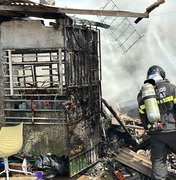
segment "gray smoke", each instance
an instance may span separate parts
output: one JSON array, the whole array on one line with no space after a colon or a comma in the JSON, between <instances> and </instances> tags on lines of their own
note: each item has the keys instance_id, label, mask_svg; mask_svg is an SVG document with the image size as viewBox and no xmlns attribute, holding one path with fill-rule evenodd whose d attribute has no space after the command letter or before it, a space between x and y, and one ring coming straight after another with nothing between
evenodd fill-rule
<instances>
[{"instance_id":1,"label":"gray smoke","mask_svg":"<svg viewBox=\"0 0 176 180\"><path fill-rule=\"evenodd\" d=\"M143 19L140 23L136 24L134 22L135 18L129 18L130 21L141 35L144 35L128 52L124 54L121 48L119 48L117 42L114 41L108 31L104 29L101 29L102 63L102 84L103 96L107 101L109 103L115 106L117 106L119 102L122 102L136 99L137 94L141 87L146 77L146 72L150 66L156 64L162 66L166 72L166 76L172 83L176 84L176 43L175 39L176 25L176 12L174 8L175 4L173 0L166 0L166 3L161 5L151 13L149 19ZM117 6L122 10L137 12L145 12L145 9L157 0L149 0L145 1L137 0L114 0ZM85 1L79 0L75 1L67 0L58 0L56 2L58 6L78 8L82 8L99 9L105 5L108 0L101 1L97 0ZM99 21L98 17L92 16L77 16L96 21Z\"/></svg>"},{"instance_id":2,"label":"gray smoke","mask_svg":"<svg viewBox=\"0 0 176 180\"><path fill-rule=\"evenodd\" d=\"M50 5L54 6L55 4L55 0L40 0L39 2L41 3L39 4Z\"/></svg>"},{"instance_id":3,"label":"gray smoke","mask_svg":"<svg viewBox=\"0 0 176 180\"><path fill-rule=\"evenodd\" d=\"M176 59L175 61L176 53L175 51L176 47L175 36L176 24L175 20L176 13L170 13L174 11L174 2L170 1L162 5L157 9L152 12L149 19L143 19L140 23L136 25L133 23L135 19L130 18L130 20L138 31L145 36L133 46L127 53L123 54L121 50L117 48L117 44L110 39L103 29L102 36L102 42L101 40L102 48L103 78L102 82L104 99L105 97L109 103L116 105L120 102L122 102L136 99L137 94L141 87L146 77L146 72L150 66L156 64L162 66L166 72L167 77L172 83L176 84ZM125 8L130 11L144 12L146 7L147 7L156 1L152 1L146 3L140 6L138 0L138 5L127 0L119 1L118 0L120 9L124 9Z\"/></svg>"}]
</instances>

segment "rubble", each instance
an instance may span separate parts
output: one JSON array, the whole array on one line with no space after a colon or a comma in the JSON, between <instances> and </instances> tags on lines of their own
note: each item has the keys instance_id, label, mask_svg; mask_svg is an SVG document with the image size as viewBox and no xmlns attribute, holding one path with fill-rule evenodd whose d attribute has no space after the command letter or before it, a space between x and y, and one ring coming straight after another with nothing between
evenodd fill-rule
<instances>
[{"instance_id":1,"label":"rubble","mask_svg":"<svg viewBox=\"0 0 176 180\"><path fill-rule=\"evenodd\" d=\"M150 159L150 144L145 136L146 136L145 132L141 125L140 119L134 119L124 114L119 111L114 111L111 106L111 111L115 115L113 116L107 114L104 110L104 117L106 113L106 118L103 119L102 124L106 123L106 126L102 125L102 127L105 127L104 131L103 140L99 153L99 160L95 165L88 168L83 172L77 175L72 179L83 180L99 180L103 179L114 180L133 180L140 179L150 180L151 169L152 167ZM35 159L35 163L33 164L33 168L42 172L44 179L51 179L63 176L66 171L68 176L68 162L64 161L62 157L57 157L54 155L42 155ZM176 177L176 155L170 151L168 158L168 169L169 173L168 178L170 180L174 180ZM118 123L115 123L115 119L118 119ZM31 164L28 164L28 165L31 170ZM124 131L124 127L125 127L127 131ZM106 106L110 107L107 103ZM136 139L139 142L135 142ZM106 122L111 121L111 123ZM114 119L114 116L117 118Z\"/></svg>"},{"instance_id":2,"label":"rubble","mask_svg":"<svg viewBox=\"0 0 176 180\"><path fill-rule=\"evenodd\" d=\"M114 123L108 123L109 126L104 129L106 136L103 143L103 149L101 165L94 167L86 173L86 177L84 176L78 179L90 179L92 178L98 180L102 173L107 171L111 173L111 178L108 177L108 179L121 179L119 180L128 179L150 179L151 170L152 166L150 159L150 147L149 138L142 127L141 121L138 119L134 119L118 111L114 111L112 107L108 105L104 99L103 102L104 104L113 115L113 116L104 111L103 115L106 116L106 120L112 121ZM169 170L168 179L173 180L176 178L176 154L170 153L168 157L168 172ZM136 144L132 140L140 140ZM135 137L135 139L132 138Z\"/></svg>"}]
</instances>

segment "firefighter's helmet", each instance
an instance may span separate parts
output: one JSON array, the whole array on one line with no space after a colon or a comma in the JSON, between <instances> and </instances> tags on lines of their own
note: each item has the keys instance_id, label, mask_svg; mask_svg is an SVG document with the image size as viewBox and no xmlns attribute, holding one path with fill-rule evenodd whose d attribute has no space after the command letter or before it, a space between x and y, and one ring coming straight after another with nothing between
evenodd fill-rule
<instances>
[{"instance_id":1,"label":"firefighter's helmet","mask_svg":"<svg viewBox=\"0 0 176 180\"><path fill-rule=\"evenodd\" d=\"M147 74L147 78L148 80L150 76L155 74L159 74L164 80L166 75L164 69L163 71L163 67L162 69L161 67L157 65L155 65L151 66L148 70Z\"/></svg>"}]
</instances>

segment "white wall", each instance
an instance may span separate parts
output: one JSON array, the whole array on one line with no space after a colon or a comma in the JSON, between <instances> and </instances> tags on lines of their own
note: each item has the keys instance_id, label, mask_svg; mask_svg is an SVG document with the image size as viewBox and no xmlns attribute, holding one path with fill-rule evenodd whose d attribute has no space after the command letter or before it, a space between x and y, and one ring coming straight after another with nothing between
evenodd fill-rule
<instances>
[{"instance_id":1,"label":"white wall","mask_svg":"<svg viewBox=\"0 0 176 180\"><path fill-rule=\"evenodd\" d=\"M39 49L42 48L42 49L47 48L55 48L64 47L64 41L62 31L62 25L60 25L59 29L55 29L52 27L47 26L47 27L39 20L16 20L14 21L10 21L4 22L0 25L1 37L1 43L2 49L25 49L30 48L34 49L35 48Z\"/></svg>"}]
</instances>

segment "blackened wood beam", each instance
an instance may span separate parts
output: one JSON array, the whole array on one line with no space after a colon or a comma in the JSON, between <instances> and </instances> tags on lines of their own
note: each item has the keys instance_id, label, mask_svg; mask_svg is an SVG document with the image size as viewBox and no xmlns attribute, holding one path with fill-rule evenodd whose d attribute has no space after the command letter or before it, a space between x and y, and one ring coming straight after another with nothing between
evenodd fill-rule
<instances>
[{"instance_id":1,"label":"blackened wood beam","mask_svg":"<svg viewBox=\"0 0 176 180\"><path fill-rule=\"evenodd\" d=\"M156 8L160 6L161 4L165 3L165 0L157 0L157 2L156 2L147 8L145 13L149 13L148 14ZM142 17L138 17L135 21L136 24L142 20L143 18Z\"/></svg>"},{"instance_id":2,"label":"blackened wood beam","mask_svg":"<svg viewBox=\"0 0 176 180\"><path fill-rule=\"evenodd\" d=\"M109 106L107 102L102 98L102 101L103 103L108 109L112 114L114 117L118 122L124 131L131 137L132 137L131 133L130 133L123 123L120 119L117 114L113 109L111 106Z\"/></svg>"}]
</instances>

